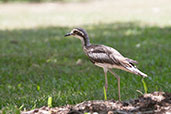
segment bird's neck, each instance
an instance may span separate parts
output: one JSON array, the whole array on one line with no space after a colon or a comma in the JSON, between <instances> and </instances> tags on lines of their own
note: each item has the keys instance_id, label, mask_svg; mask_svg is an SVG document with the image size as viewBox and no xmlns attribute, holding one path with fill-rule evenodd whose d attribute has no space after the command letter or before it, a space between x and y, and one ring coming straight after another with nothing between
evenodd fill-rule
<instances>
[{"instance_id":1,"label":"bird's neck","mask_svg":"<svg viewBox=\"0 0 171 114\"><path fill-rule=\"evenodd\" d=\"M92 45L91 44L89 39L88 36L86 37L82 37L81 40L83 48L84 47Z\"/></svg>"}]
</instances>

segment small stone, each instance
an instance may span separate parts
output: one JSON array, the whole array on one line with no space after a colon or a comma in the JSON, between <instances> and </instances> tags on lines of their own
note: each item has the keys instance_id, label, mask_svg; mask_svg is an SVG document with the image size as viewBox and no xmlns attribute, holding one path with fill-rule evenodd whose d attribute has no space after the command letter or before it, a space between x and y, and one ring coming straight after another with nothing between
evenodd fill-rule
<instances>
[{"instance_id":1,"label":"small stone","mask_svg":"<svg viewBox=\"0 0 171 114\"><path fill-rule=\"evenodd\" d=\"M139 43L135 45L137 46L136 47L138 48L142 45Z\"/></svg>"},{"instance_id":2,"label":"small stone","mask_svg":"<svg viewBox=\"0 0 171 114\"><path fill-rule=\"evenodd\" d=\"M76 65L81 65L82 64L82 60L80 59L78 59L76 63Z\"/></svg>"}]
</instances>

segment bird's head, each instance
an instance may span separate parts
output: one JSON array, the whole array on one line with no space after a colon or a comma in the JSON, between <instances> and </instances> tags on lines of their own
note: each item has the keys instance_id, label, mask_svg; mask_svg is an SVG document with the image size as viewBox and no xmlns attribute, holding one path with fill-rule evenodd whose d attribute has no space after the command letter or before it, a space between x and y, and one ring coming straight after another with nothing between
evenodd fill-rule
<instances>
[{"instance_id":1,"label":"bird's head","mask_svg":"<svg viewBox=\"0 0 171 114\"><path fill-rule=\"evenodd\" d=\"M81 28L74 28L71 32L66 34L65 37L69 36L73 36L80 39L88 38L88 36L85 30Z\"/></svg>"}]
</instances>

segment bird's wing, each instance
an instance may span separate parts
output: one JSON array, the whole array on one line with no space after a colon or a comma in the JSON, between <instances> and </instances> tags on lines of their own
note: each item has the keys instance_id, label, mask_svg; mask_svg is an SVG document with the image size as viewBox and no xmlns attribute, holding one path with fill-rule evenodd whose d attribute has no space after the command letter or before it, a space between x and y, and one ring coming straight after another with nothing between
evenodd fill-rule
<instances>
[{"instance_id":1,"label":"bird's wing","mask_svg":"<svg viewBox=\"0 0 171 114\"><path fill-rule=\"evenodd\" d=\"M138 64L138 62L129 58L126 58L126 60L130 63L134 64Z\"/></svg>"},{"instance_id":2,"label":"bird's wing","mask_svg":"<svg viewBox=\"0 0 171 114\"><path fill-rule=\"evenodd\" d=\"M88 48L87 53L86 53L92 62L94 63L98 62L96 63L107 63L115 65L121 65L120 62L121 61L117 61L119 60L115 58L116 57L111 55L113 55L113 51L114 52L117 54L115 55L122 58L123 56L117 51L112 48L102 45L92 45L92 46Z\"/></svg>"},{"instance_id":3,"label":"bird's wing","mask_svg":"<svg viewBox=\"0 0 171 114\"><path fill-rule=\"evenodd\" d=\"M115 59L120 62L120 64L124 65L122 66L126 65L126 66L130 64L134 66L134 64L138 64L138 62L134 60L127 58L123 56L116 50L110 47L106 46L105 47L109 50L110 50L112 54L108 55L113 59Z\"/></svg>"},{"instance_id":4,"label":"bird's wing","mask_svg":"<svg viewBox=\"0 0 171 114\"><path fill-rule=\"evenodd\" d=\"M121 69L135 74L140 75L144 77L146 77L148 76L136 68L137 67L133 64L138 62L135 62L137 61L127 58L123 57L118 51L110 47L102 45L92 45L89 49L88 47L86 53L90 59L93 63L106 63L117 66L118 66L120 70Z\"/></svg>"},{"instance_id":5,"label":"bird's wing","mask_svg":"<svg viewBox=\"0 0 171 114\"><path fill-rule=\"evenodd\" d=\"M126 58L121 55L118 51L110 47L102 45L93 45L87 50L87 54L91 61L95 63L95 62L102 63L108 63L114 65L123 66L121 67L126 67L131 65L135 66L132 64L136 63L137 63L137 62L131 59Z\"/></svg>"},{"instance_id":6,"label":"bird's wing","mask_svg":"<svg viewBox=\"0 0 171 114\"><path fill-rule=\"evenodd\" d=\"M111 59L112 58L114 60L118 61L118 62L123 69L123 70L133 73L137 75L139 75L143 77L147 77L147 75L139 70L138 70L134 64L135 62L137 65L138 62L134 60L127 58L123 57L122 55L118 55L116 52L116 54L114 53L109 55Z\"/></svg>"}]
</instances>

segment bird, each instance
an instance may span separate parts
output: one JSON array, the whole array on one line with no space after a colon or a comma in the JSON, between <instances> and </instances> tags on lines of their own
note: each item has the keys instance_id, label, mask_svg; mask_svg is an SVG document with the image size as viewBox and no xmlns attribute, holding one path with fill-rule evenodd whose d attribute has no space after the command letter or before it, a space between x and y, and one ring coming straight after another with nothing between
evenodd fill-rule
<instances>
[{"instance_id":1,"label":"bird","mask_svg":"<svg viewBox=\"0 0 171 114\"><path fill-rule=\"evenodd\" d=\"M95 65L99 67L103 68L104 73L105 77L105 90L107 93L108 83L107 74L108 70L117 80L118 86L118 93L119 101L121 100L120 91L120 76L111 70L114 68L114 69L118 69L126 71L143 77L143 78L147 77L147 74L144 73L139 70L135 65L136 64L138 64L138 62L132 59L125 57L118 52L117 50L111 47L105 45L95 44L91 44L87 33L83 28L75 28L71 30L72 31L64 35L65 37L72 36L81 40L82 44L82 46L83 50L88 57L91 62Z\"/></svg>"}]
</instances>

